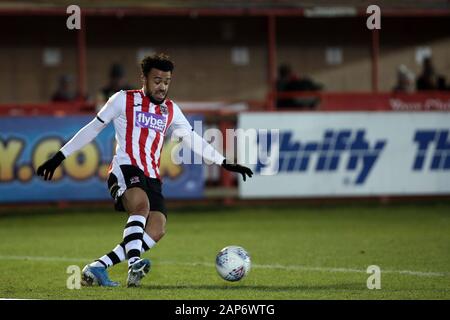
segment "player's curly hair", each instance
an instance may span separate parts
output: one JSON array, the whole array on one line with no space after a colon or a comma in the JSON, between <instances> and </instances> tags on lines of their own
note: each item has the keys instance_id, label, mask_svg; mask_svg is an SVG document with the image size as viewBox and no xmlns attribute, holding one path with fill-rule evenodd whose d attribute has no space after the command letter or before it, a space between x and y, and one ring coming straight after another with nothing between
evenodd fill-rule
<instances>
[{"instance_id":1,"label":"player's curly hair","mask_svg":"<svg viewBox=\"0 0 450 320\"><path fill-rule=\"evenodd\" d=\"M157 53L159 54L154 54L150 56L146 56L141 62L141 66L142 74L146 77L152 68L153 68L166 72L170 71L171 72L172 72L174 68L174 64L170 59L170 58L167 54L163 53Z\"/></svg>"}]
</instances>

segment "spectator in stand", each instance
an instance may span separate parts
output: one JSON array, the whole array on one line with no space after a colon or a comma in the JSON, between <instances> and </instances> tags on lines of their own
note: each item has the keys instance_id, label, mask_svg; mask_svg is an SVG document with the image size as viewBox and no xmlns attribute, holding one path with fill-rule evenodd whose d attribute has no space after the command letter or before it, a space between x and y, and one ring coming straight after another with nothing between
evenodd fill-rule
<instances>
[{"instance_id":1,"label":"spectator in stand","mask_svg":"<svg viewBox=\"0 0 450 320\"><path fill-rule=\"evenodd\" d=\"M283 64L278 68L277 91L280 93L286 92L307 91L317 91L322 89L324 87L320 84L316 83L308 77L299 77L294 73L289 65ZM277 101L277 107L307 108L311 109L315 108L318 104L319 98L315 96L310 97L299 97L279 98Z\"/></svg>"},{"instance_id":2,"label":"spectator in stand","mask_svg":"<svg viewBox=\"0 0 450 320\"><path fill-rule=\"evenodd\" d=\"M126 83L125 76L125 71L122 65L116 63L111 66L109 76L109 81L107 85L101 89L97 96L97 108L102 107L111 96L118 91L123 90L127 90L131 89L129 84Z\"/></svg>"},{"instance_id":3,"label":"spectator in stand","mask_svg":"<svg viewBox=\"0 0 450 320\"><path fill-rule=\"evenodd\" d=\"M431 57L428 57L423 60L423 68L421 74L417 80L416 85L418 91L435 90L449 90L446 84L446 80L443 76L436 73L432 62Z\"/></svg>"},{"instance_id":4,"label":"spectator in stand","mask_svg":"<svg viewBox=\"0 0 450 320\"><path fill-rule=\"evenodd\" d=\"M52 94L51 101L54 102L67 102L72 101L75 99L75 95L71 88L70 88L73 81L71 76L67 75L63 75L59 77L56 91Z\"/></svg>"},{"instance_id":5,"label":"spectator in stand","mask_svg":"<svg viewBox=\"0 0 450 320\"><path fill-rule=\"evenodd\" d=\"M397 72L397 82L393 90L394 93L410 93L414 91L414 74L403 64L398 67Z\"/></svg>"}]
</instances>

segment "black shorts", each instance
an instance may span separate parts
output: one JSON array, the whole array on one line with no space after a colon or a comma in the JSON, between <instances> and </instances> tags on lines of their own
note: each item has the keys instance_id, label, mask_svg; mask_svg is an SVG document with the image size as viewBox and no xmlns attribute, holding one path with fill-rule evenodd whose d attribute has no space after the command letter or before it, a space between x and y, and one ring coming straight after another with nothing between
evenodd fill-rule
<instances>
[{"instance_id":1,"label":"black shorts","mask_svg":"<svg viewBox=\"0 0 450 320\"><path fill-rule=\"evenodd\" d=\"M162 194L161 182L159 179L147 177L142 170L137 167L130 165L120 165L120 170L123 177L118 178L113 172L110 173L107 182L110 193L115 202L114 205L116 211L126 211L122 202L122 196L124 191L131 188L138 187L142 189L146 192L150 206L150 211L161 211L167 218L167 211L165 205L165 200ZM120 190L122 195L118 196Z\"/></svg>"}]
</instances>

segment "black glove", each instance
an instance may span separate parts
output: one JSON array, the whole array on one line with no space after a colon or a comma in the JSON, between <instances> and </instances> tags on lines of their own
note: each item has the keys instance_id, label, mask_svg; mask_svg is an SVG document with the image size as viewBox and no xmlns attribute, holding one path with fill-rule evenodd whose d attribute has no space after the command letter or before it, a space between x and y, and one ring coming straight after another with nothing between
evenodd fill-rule
<instances>
[{"instance_id":1,"label":"black glove","mask_svg":"<svg viewBox=\"0 0 450 320\"><path fill-rule=\"evenodd\" d=\"M229 171L241 173L245 182L246 180L246 175L248 175L250 177L252 177L253 173L251 169L247 167L239 165L240 164L227 164L225 158L221 166L225 169Z\"/></svg>"},{"instance_id":2,"label":"black glove","mask_svg":"<svg viewBox=\"0 0 450 320\"><path fill-rule=\"evenodd\" d=\"M58 151L55 155L40 166L38 167L37 171L37 175L45 177L44 178L44 180L51 180L56 169L61 163L65 158L64 154L60 151Z\"/></svg>"}]
</instances>

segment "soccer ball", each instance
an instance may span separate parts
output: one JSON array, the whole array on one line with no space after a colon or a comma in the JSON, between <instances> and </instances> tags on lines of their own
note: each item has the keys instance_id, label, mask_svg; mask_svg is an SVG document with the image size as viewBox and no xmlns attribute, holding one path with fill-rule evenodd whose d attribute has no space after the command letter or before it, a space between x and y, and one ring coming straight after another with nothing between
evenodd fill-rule
<instances>
[{"instance_id":1,"label":"soccer ball","mask_svg":"<svg viewBox=\"0 0 450 320\"><path fill-rule=\"evenodd\" d=\"M250 256L247 251L243 248L238 246L227 246L218 253L216 257L216 269L218 273L224 280L231 281L239 281L250 272L251 264Z\"/></svg>"}]
</instances>

